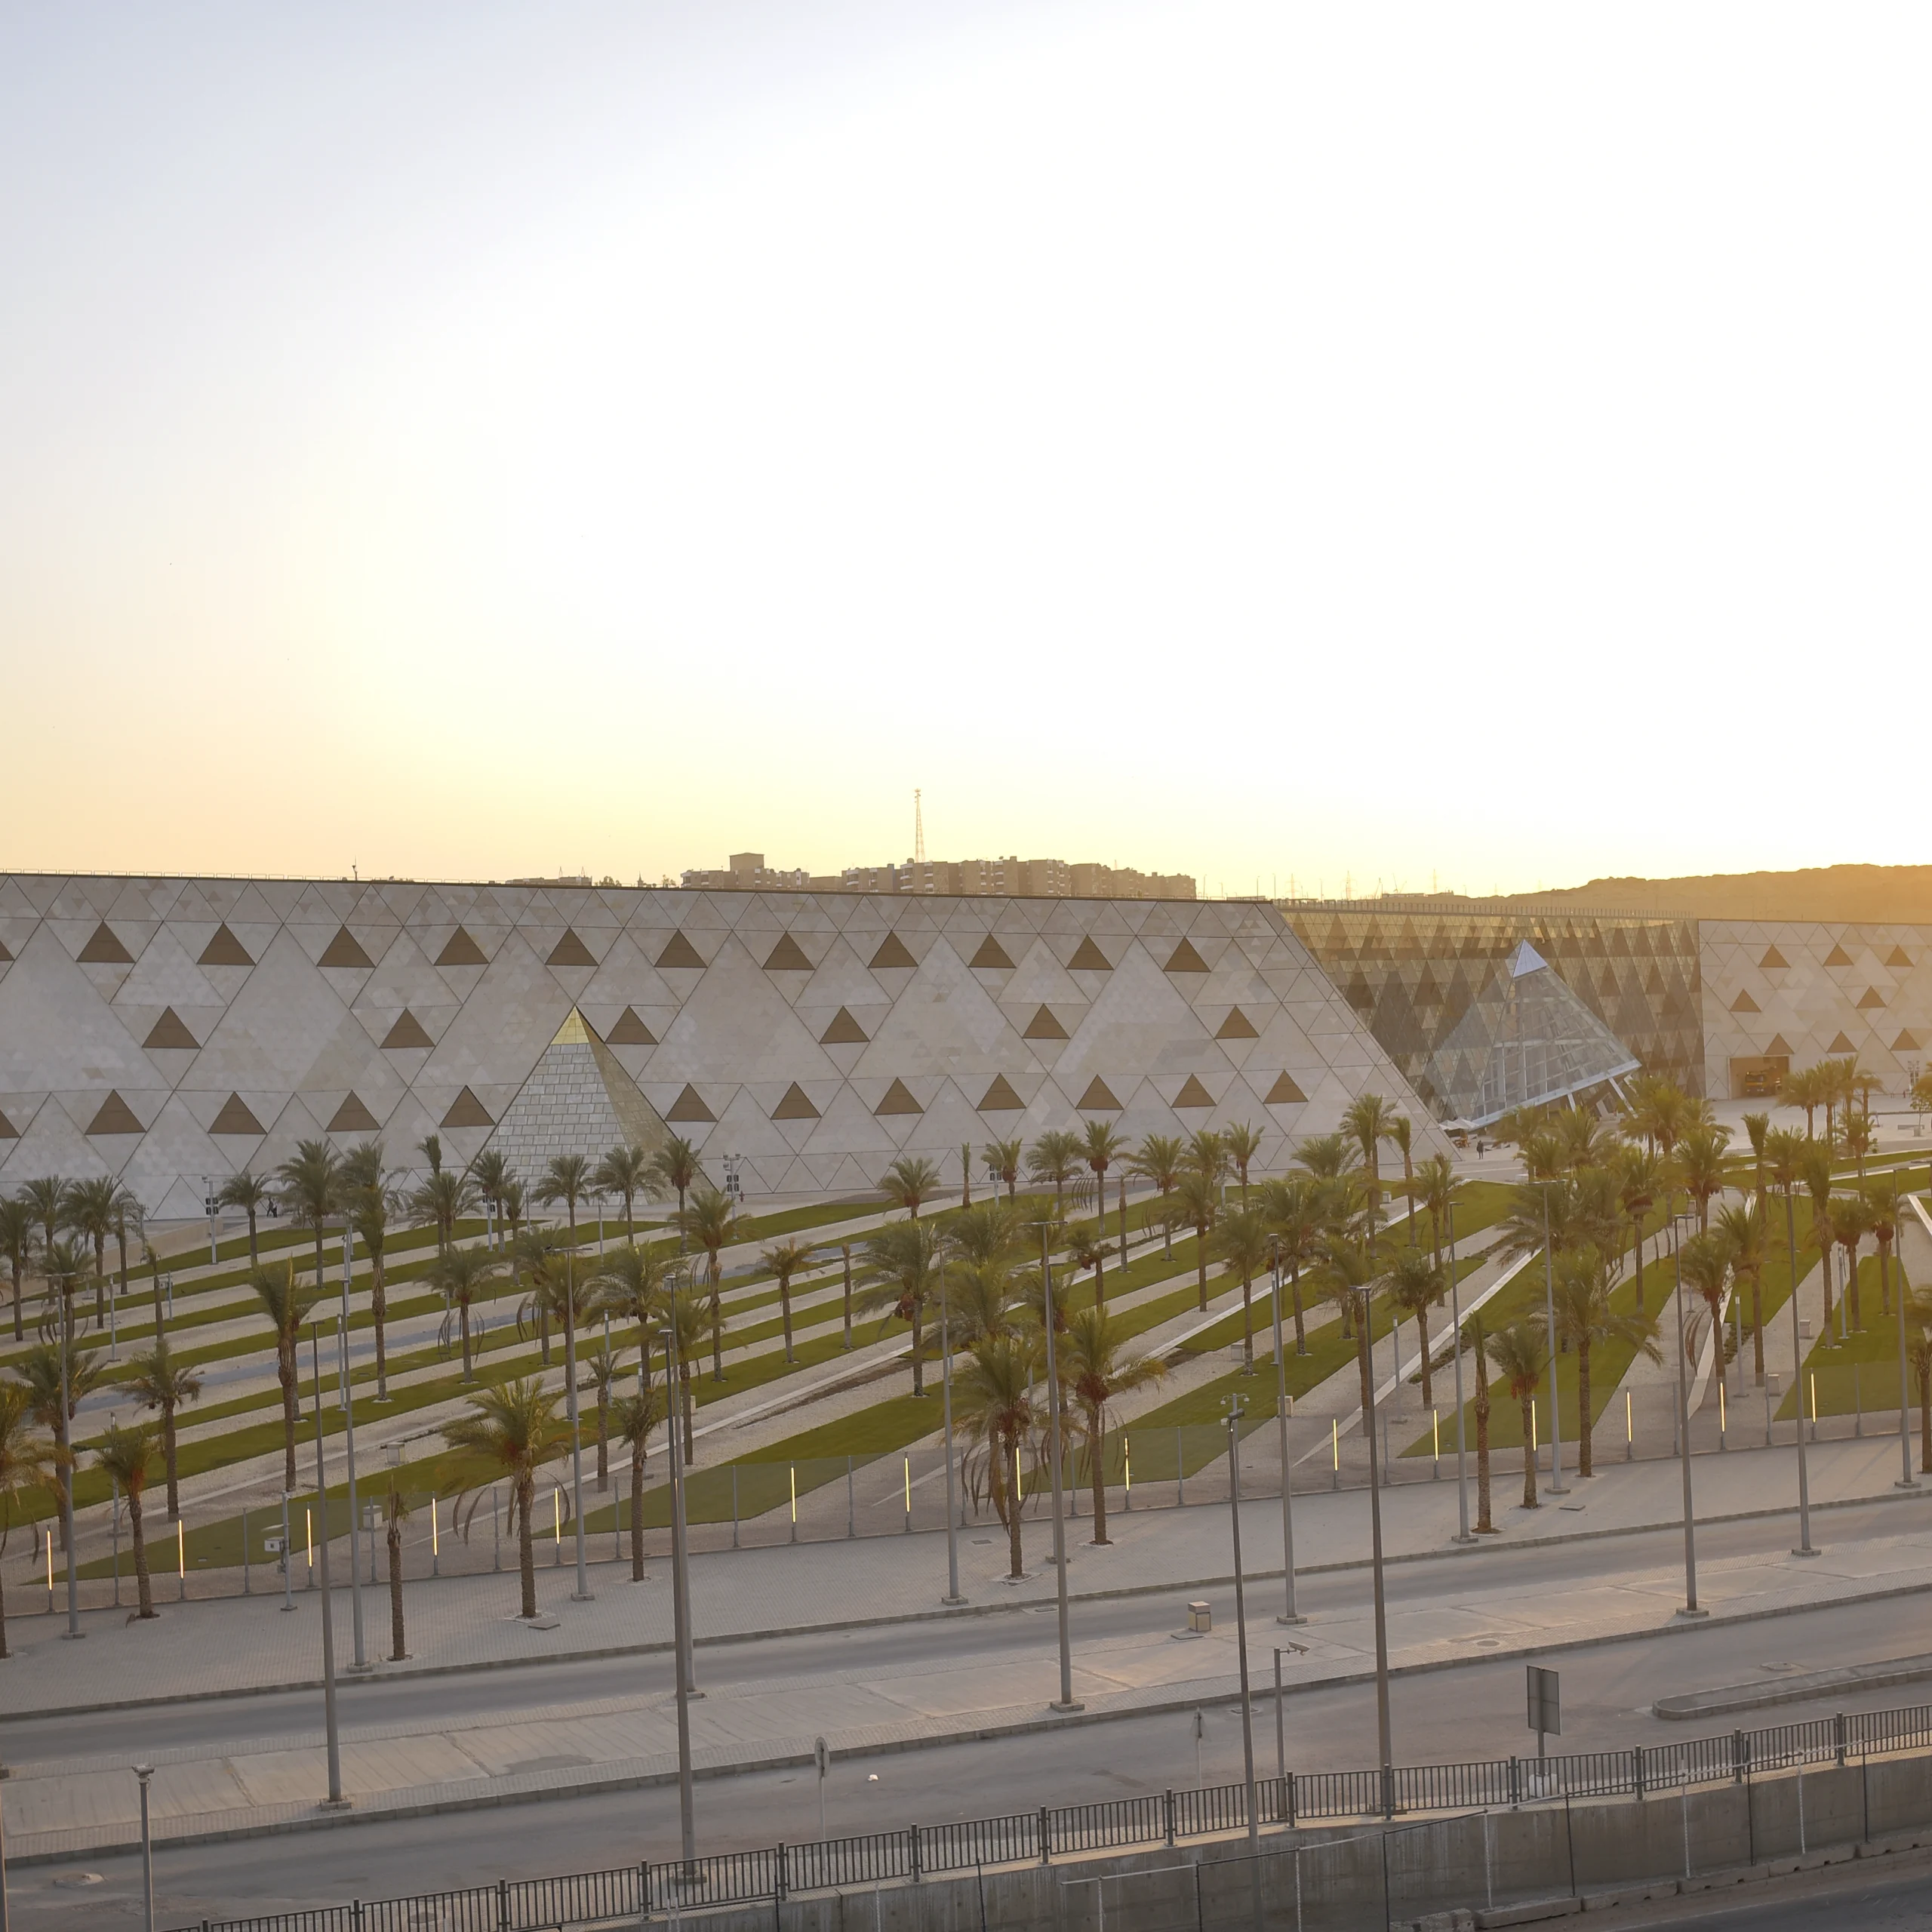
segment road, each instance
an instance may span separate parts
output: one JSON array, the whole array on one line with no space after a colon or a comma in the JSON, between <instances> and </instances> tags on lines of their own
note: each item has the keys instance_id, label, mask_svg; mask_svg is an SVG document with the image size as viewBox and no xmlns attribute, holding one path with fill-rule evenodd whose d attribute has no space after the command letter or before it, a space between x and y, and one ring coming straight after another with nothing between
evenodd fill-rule
<instances>
[{"instance_id":1,"label":"road","mask_svg":"<svg viewBox=\"0 0 1932 1932\"><path fill-rule=\"evenodd\" d=\"M164 1923L274 1910L352 1895L379 1897L663 1857L675 1844L675 1790L660 1788L162 1852L157 1863ZM993 1814L1042 1801L1075 1804L1194 1783L1197 1773L1191 1713L1171 1712L835 1762L826 1794L826 1827L836 1834ZM1666 1724L1647 1714L1655 1697L1757 1676L1770 1666L1814 1669L1924 1649L1916 1600L1892 1598L1808 1611L1727 1629L1701 1627L1583 1648L1561 1655L1566 1746L1574 1750L1676 1740L1700 1728ZM704 1646L698 1654L700 1681L719 1688L783 1690L858 1667L886 1675L939 1662L985 1673L1008 1698L1053 1675L1054 1621L1048 1606L937 1625L906 1624ZM10 1763L189 1748L220 1751L316 1730L319 1700L312 1694L276 1694L5 1724L0 1740ZM617 1694L668 1700L667 1660L663 1655L345 1685L342 1723L435 1725L457 1715L505 1715ZM1404 1762L1441 1761L1523 1750L1521 1663L1476 1660L1398 1679L1393 1694L1396 1752ZM808 1770L781 1770L702 1782L697 1798L701 1841L715 1850L820 1835L817 1784ZM1668 1560L1678 1540L1663 1531L1543 1549L1487 1552L1481 1565L1486 1586L1503 1592L1610 1575ZM1298 1770L1371 1764L1376 1728L1371 1685L1297 1692L1284 1709L1287 1763ZM100 1884L75 1890L76 1868L32 1866L15 1875L14 1922L23 1928L109 1923L132 1897L134 1860L95 1858ZM1180 1622L1178 1601L1138 1596L1078 1606L1075 1647L1147 1638ZM1391 1566L1390 1602L1425 1606L1467 1581L1466 1558ZM1238 1712L1227 1705L1208 1711L1198 1774L1211 1783L1237 1780L1242 1758ZM1789 1526L1775 1521L1711 1526L1700 1537L1700 1555L1781 1555ZM1304 1579L1301 1605L1314 1616L1359 1606L1367 1580L1354 1572ZM1896 1531L1897 1511L1881 1504L1831 1512L1829 1534L1837 1544ZM1258 1691L1267 1685L1275 1598L1250 1605L1251 1656ZM1257 1764L1274 1768L1274 1715L1265 1697L1257 1713ZM1838 1703L1859 1709L1911 1702L1921 1693L1898 1687ZM1817 1712L1790 1704L1738 1721L1770 1723Z\"/></svg>"}]
</instances>

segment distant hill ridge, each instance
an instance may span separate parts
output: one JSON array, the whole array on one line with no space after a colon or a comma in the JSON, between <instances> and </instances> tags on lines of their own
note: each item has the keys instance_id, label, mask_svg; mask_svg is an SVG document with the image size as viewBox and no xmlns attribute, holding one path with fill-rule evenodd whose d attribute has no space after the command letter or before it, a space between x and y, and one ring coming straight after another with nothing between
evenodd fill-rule
<instances>
[{"instance_id":1,"label":"distant hill ridge","mask_svg":"<svg viewBox=\"0 0 1932 1932\"><path fill-rule=\"evenodd\" d=\"M1513 895L1509 903L1527 906L1560 903L1665 912L1715 919L1767 919L1932 924L1932 866L1847 864L1815 869L1654 879L1638 877L1598 878L1576 888Z\"/></svg>"}]
</instances>

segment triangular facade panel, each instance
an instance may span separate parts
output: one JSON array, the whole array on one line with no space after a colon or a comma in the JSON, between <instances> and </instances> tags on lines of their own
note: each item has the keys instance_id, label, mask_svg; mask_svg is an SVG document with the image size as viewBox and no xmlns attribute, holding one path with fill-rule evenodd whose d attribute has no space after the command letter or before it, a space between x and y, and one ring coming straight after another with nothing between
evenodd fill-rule
<instances>
[{"instance_id":1,"label":"triangular facade panel","mask_svg":"<svg viewBox=\"0 0 1932 1932\"><path fill-rule=\"evenodd\" d=\"M361 1099L352 1091L346 1096L327 1124L329 1134L374 1134L379 1131L380 1124Z\"/></svg>"},{"instance_id":2,"label":"triangular facade panel","mask_svg":"<svg viewBox=\"0 0 1932 1932\"><path fill-rule=\"evenodd\" d=\"M869 961L869 970L915 969L918 962L895 931L888 931L874 951Z\"/></svg>"}]
</instances>

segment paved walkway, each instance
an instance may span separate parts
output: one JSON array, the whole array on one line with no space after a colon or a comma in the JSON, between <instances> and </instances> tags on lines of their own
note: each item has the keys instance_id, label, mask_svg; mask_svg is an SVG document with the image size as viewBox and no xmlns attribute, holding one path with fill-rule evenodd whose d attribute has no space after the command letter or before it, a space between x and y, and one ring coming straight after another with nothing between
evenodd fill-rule
<instances>
[{"instance_id":1,"label":"paved walkway","mask_svg":"<svg viewBox=\"0 0 1932 1932\"><path fill-rule=\"evenodd\" d=\"M1484 1550L1671 1524L1679 1506L1675 1464L1609 1467L1564 1507L1503 1511L1504 1536L1466 1553L1446 1553L1456 1504L1451 1485L1417 1485L1383 1497L1390 1554L1439 1564L1441 1588L1404 1592L1389 1620L1392 1662L1407 1670L1646 1633L1670 1625L1682 1595L1676 1566L1586 1576L1526 1595L1518 1578L1485 1581ZM359 1723L344 1736L344 1776L358 1816L393 1815L660 1780L675 1772L674 1712L662 1660L618 1673L635 1694L412 1724ZM993 1660L956 1664L938 1635L918 1660L890 1668L877 1662L713 1691L693 1707L697 1761L710 1773L804 1760L820 1734L841 1753L873 1752L1045 1727L1055 1665L1050 1618ZM317 1598L285 1616L272 1599L192 1604L146 1626L91 1616L85 1644L62 1642L63 1619L30 1617L9 1627L20 1655L0 1669L8 1711L18 1715L309 1684L318 1667ZM967 1610L941 1611L946 1547L937 1534L743 1551L694 1561L694 1616L703 1639L1011 1611L1051 1602L1052 1570L1004 1585L1003 1537L968 1534L960 1550ZM1161 1629L1077 1644L1076 1690L1090 1718L1223 1700L1235 1691L1226 1514L1213 1506L1117 1519L1115 1547L1072 1546L1075 1596L1172 1592L1176 1627L1190 1594L1215 1595L1223 1626L1201 1641L1176 1642ZM569 1570L538 1572L549 1630L517 1622L513 1574L412 1586L408 1665L379 1667L385 1677L669 1648L668 1565L657 1562L641 1588L608 1564L593 1573L594 1602L571 1603ZM154 1789L160 1836L177 1842L315 1823L323 1780L319 1723L313 1731L250 1740L245 1749L164 1752ZM1764 1615L1932 1584L1932 1494L1900 1501L1897 1529L1834 1546L1827 1515L1814 1531L1826 1554L1814 1564L1718 1558L1701 1569L1702 1595L1716 1617ZM54 1857L128 1844L138 1815L133 1783L122 1758L28 1764L4 1786L11 1850L20 1857ZM1697 1459L1699 1512L1705 1520L1788 1508L1793 1461L1788 1449ZM1297 1687L1351 1681L1373 1666L1366 1583L1293 1634L1308 1647L1287 1668ZM1359 1570L1366 1542L1366 1496L1346 1492L1297 1499L1298 1571ZM1811 1462L1818 1503L1894 1495L1891 1444L1870 1441L1820 1444ZM1278 1503L1245 1505L1243 1541L1258 1570L1280 1551ZM1272 1620L1281 1587L1257 1574L1249 1608L1260 1659L1283 1634ZM337 1593L338 1657L348 1656L347 1601Z\"/></svg>"}]
</instances>

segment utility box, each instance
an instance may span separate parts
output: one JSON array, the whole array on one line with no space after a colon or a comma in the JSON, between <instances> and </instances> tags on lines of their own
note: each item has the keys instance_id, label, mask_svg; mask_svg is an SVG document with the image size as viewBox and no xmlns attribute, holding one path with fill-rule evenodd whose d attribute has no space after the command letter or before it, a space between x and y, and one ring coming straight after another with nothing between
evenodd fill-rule
<instances>
[{"instance_id":1,"label":"utility box","mask_svg":"<svg viewBox=\"0 0 1932 1932\"><path fill-rule=\"evenodd\" d=\"M1211 1603L1204 1600L1190 1601L1188 1605L1188 1627L1190 1632L1198 1634L1209 1632L1212 1628L1212 1616Z\"/></svg>"}]
</instances>

